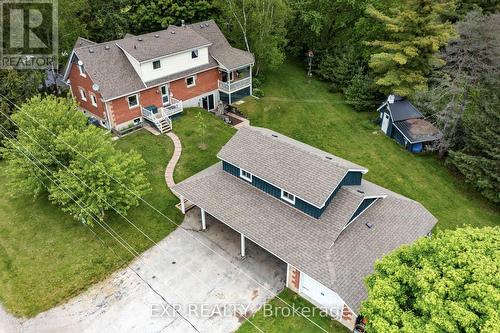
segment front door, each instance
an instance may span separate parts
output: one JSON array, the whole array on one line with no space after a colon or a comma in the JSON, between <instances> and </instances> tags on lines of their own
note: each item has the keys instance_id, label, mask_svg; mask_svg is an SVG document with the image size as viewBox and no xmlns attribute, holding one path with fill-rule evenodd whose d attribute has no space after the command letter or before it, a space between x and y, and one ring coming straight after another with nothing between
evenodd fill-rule
<instances>
[{"instance_id":1,"label":"front door","mask_svg":"<svg viewBox=\"0 0 500 333\"><path fill-rule=\"evenodd\" d=\"M383 132L387 134L387 131L389 123L390 117L388 113L383 113L382 125L381 128Z\"/></svg>"},{"instance_id":2,"label":"front door","mask_svg":"<svg viewBox=\"0 0 500 333\"><path fill-rule=\"evenodd\" d=\"M215 108L214 99L214 95L212 94L207 96L206 96L202 98L202 107L207 110L212 110Z\"/></svg>"},{"instance_id":3,"label":"front door","mask_svg":"<svg viewBox=\"0 0 500 333\"><path fill-rule=\"evenodd\" d=\"M169 104L169 90L167 85L163 85L165 86L161 86L160 89L162 97L162 101L163 105L165 105Z\"/></svg>"}]
</instances>

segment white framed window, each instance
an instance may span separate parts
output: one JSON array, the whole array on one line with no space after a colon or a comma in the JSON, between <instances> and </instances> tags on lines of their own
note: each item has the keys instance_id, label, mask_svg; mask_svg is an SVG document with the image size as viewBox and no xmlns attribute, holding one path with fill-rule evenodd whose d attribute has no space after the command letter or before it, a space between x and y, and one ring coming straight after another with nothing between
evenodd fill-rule
<instances>
[{"instance_id":1,"label":"white framed window","mask_svg":"<svg viewBox=\"0 0 500 333\"><path fill-rule=\"evenodd\" d=\"M161 68L161 64L160 60L157 60L152 62L154 71L155 70Z\"/></svg>"},{"instance_id":2,"label":"white framed window","mask_svg":"<svg viewBox=\"0 0 500 333\"><path fill-rule=\"evenodd\" d=\"M288 202L292 204L295 204L295 196L292 194L283 190L281 192L281 199Z\"/></svg>"},{"instance_id":3,"label":"white framed window","mask_svg":"<svg viewBox=\"0 0 500 333\"><path fill-rule=\"evenodd\" d=\"M252 182L252 174L249 172L243 169L240 169L240 176L241 178L250 182Z\"/></svg>"},{"instance_id":4,"label":"white framed window","mask_svg":"<svg viewBox=\"0 0 500 333\"><path fill-rule=\"evenodd\" d=\"M136 94L127 97L129 108L129 109L137 107L139 104L139 99L138 94Z\"/></svg>"},{"instance_id":5,"label":"white framed window","mask_svg":"<svg viewBox=\"0 0 500 333\"><path fill-rule=\"evenodd\" d=\"M196 85L196 76L190 76L192 77L187 77L186 79L186 83L187 87L192 87Z\"/></svg>"},{"instance_id":6,"label":"white framed window","mask_svg":"<svg viewBox=\"0 0 500 333\"><path fill-rule=\"evenodd\" d=\"M193 59L198 58L198 50L193 50L191 53L191 58Z\"/></svg>"},{"instance_id":7,"label":"white framed window","mask_svg":"<svg viewBox=\"0 0 500 333\"><path fill-rule=\"evenodd\" d=\"M78 66L79 72L81 76L86 77L84 65L79 63Z\"/></svg>"},{"instance_id":8,"label":"white framed window","mask_svg":"<svg viewBox=\"0 0 500 333\"><path fill-rule=\"evenodd\" d=\"M97 100L95 95L94 94L90 94L91 102L93 106L97 107Z\"/></svg>"},{"instance_id":9,"label":"white framed window","mask_svg":"<svg viewBox=\"0 0 500 333\"><path fill-rule=\"evenodd\" d=\"M136 125L140 124L141 122L141 118L136 118L133 120L133 124Z\"/></svg>"},{"instance_id":10,"label":"white framed window","mask_svg":"<svg viewBox=\"0 0 500 333\"><path fill-rule=\"evenodd\" d=\"M80 94L81 98L83 101L87 101L87 97L85 89L81 87L79 87Z\"/></svg>"}]
</instances>

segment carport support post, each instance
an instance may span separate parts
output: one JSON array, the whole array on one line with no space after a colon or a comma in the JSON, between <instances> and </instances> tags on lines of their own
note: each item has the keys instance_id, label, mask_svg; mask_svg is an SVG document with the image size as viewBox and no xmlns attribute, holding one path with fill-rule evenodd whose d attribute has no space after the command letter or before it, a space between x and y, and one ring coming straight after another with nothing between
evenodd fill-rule
<instances>
[{"instance_id":1,"label":"carport support post","mask_svg":"<svg viewBox=\"0 0 500 333\"><path fill-rule=\"evenodd\" d=\"M185 204L184 197L182 196L180 196L181 210L182 213L185 214Z\"/></svg>"},{"instance_id":2,"label":"carport support post","mask_svg":"<svg viewBox=\"0 0 500 333\"><path fill-rule=\"evenodd\" d=\"M246 253L245 238L246 237L242 234L240 234L241 253L241 256L244 257L245 257Z\"/></svg>"},{"instance_id":3,"label":"carport support post","mask_svg":"<svg viewBox=\"0 0 500 333\"><path fill-rule=\"evenodd\" d=\"M202 226L202 230L206 230L206 222L205 211L202 207L201 209L201 218Z\"/></svg>"}]
</instances>

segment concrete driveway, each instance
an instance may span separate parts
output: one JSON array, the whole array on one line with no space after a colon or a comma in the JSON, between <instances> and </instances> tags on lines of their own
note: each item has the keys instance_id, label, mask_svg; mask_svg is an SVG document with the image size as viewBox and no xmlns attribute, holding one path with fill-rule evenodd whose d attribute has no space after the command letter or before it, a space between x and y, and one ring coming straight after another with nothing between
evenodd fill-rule
<instances>
[{"instance_id":1,"label":"concrete driveway","mask_svg":"<svg viewBox=\"0 0 500 333\"><path fill-rule=\"evenodd\" d=\"M286 264L247 240L247 255L242 260L239 255L240 248L239 234L207 215L207 231L200 232L199 209L193 209L187 213L183 225L154 247L142 255L142 261L137 260L130 266L143 277L144 281L130 269L123 269L65 304L52 309L26 321L19 322L0 311L0 331L11 332L214 332L234 332L242 322L283 288L285 283ZM167 302L173 305L178 312L173 311Z\"/></svg>"}]
</instances>

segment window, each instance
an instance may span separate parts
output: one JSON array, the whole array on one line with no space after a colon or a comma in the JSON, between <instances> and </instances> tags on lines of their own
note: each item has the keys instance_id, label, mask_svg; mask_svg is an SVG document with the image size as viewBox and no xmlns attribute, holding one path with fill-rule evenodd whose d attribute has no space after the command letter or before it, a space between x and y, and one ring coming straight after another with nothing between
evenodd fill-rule
<instances>
[{"instance_id":1,"label":"window","mask_svg":"<svg viewBox=\"0 0 500 333\"><path fill-rule=\"evenodd\" d=\"M198 50L193 50L191 53L192 60L193 59L198 58Z\"/></svg>"},{"instance_id":2,"label":"window","mask_svg":"<svg viewBox=\"0 0 500 333\"><path fill-rule=\"evenodd\" d=\"M91 100L91 102L93 106L97 107L97 100L95 95L94 94L90 94Z\"/></svg>"},{"instance_id":3,"label":"window","mask_svg":"<svg viewBox=\"0 0 500 333\"><path fill-rule=\"evenodd\" d=\"M79 71L81 76L86 77L84 65L79 63L78 65Z\"/></svg>"},{"instance_id":4,"label":"window","mask_svg":"<svg viewBox=\"0 0 500 333\"><path fill-rule=\"evenodd\" d=\"M157 61L153 61L153 69L159 69L161 67L161 63L160 60L155 60Z\"/></svg>"},{"instance_id":5,"label":"window","mask_svg":"<svg viewBox=\"0 0 500 333\"><path fill-rule=\"evenodd\" d=\"M138 100L138 96L137 94L128 97L128 102L129 108L133 108L138 106L139 104Z\"/></svg>"},{"instance_id":6,"label":"window","mask_svg":"<svg viewBox=\"0 0 500 333\"><path fill-rule=\"evenodd\" d=\"M196 80L195 76L191 76L191 77L186 78L186 81L187 87L191 87L196 85Z\"/></svg>"},{"instance_id":7,"label":"window","mask_svg":"<svg viewBox=\"0 0 500 333\"><path fill-rule=\"evenodd\" d=\"M295 204L295 196L292 194L283 190L282 190L281 194L281 198L286 201L292 204Z\"/></svg>"},{"instance_id":8,"label":"window","mask_svg":"<svg viewBox=\"0 0 500 333\"><path fill-rule=\"evenodd\" d=\"M84 89L80 87L79 89L81 97L81 98L83 101L87 101L87 97L86 94L85 89Z\"/></svg>"},{"instance_id":9,"label":"window","mask_svg":"<svg viewBox=\"0 0 500 333\"><path fill-rule=\"evenodd\" d=\"M246 171L247 170L240 169L240 177L250 182L252 182L252 174Z\"/></svg>"},{"instance_id":10,"label":"window","mask_svg":"<svg viewBox=\"0 0 500 333\"><path fill-rule=\"evenodd\" d=\"M137 125L141 123L141 118L137 118L133 120L134 125Z\"/></svg>"}]
</instances>

